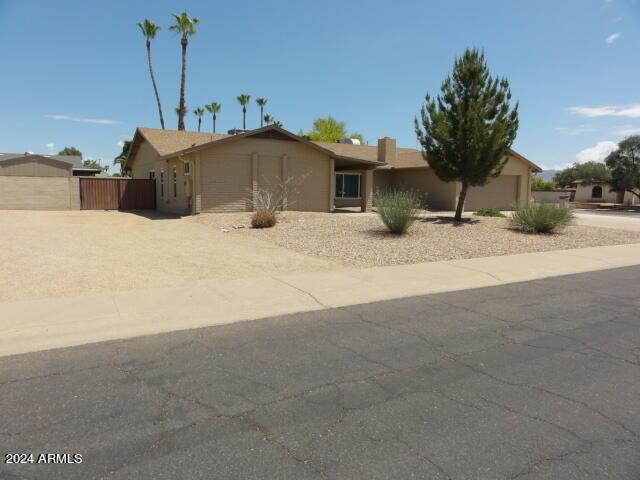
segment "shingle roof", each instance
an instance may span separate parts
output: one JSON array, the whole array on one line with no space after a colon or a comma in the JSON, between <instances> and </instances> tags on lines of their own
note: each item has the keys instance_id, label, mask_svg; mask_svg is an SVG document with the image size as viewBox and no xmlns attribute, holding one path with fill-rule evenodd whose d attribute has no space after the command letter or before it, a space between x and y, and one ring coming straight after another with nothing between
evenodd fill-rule
<instances>
[{"instance_id":1,"label":"shingle roof","mask_svg":"<svg viewBox=\"0 0 640 480\"><path fill-rule=\"evenodd\" d=\"M25 155L25 153L0 153L0 162L10 160L32 156L42 157L49 158L59 161L71 164L73 168L78 168L82 167L82 157L79 156L61 155L35 154L31 153Z\"/></svg>"},{"instance_id":2,"label":"shingle roof","mask_svg":"<svg viewBox=\"0 0 640 480\"><path fill-rule=\"evenodd\" d=\"M190 147L199 145L223 138L228 137L228 134L211 133L156 129L152 128L138 128L138 130L157 152L161 156L167 155Z\"/></svg>"},{"instance_id":3,"label":"shingle roof","mask_svg":"<svg viewBox=\"0 0 640 480\"><path fill-rule=\"evenodd\" d=\"M138 132L148 141L161 157L194 147L233 136L233 135L158 129L150 128L138 128ZM341 157L346 157L369 162L378 162L378 146L346 144L327 142L310 142ZM396 162L379 167L385 169L408 168L425 168L429 165L424 159L421 151L413 148L397 148L397 158ZM532 166L536 171L539 167L515 152L509 152ZM263 130L268 127L256 130Z\"/></svg>"}]
</instances>

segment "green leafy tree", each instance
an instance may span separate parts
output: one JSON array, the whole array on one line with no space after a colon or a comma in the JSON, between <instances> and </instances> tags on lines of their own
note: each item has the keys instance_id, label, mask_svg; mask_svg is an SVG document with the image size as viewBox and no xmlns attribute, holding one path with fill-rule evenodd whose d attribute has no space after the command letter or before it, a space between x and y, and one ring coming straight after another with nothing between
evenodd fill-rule
<instances>
[{"instance_id":1,"label":"green leafy tree","mask_svg":"<svg viewBox=\"0 0 640 480\"><path fill-rule=\"evenodd\" d=\"M260 119L261 117L260 123L260 127L262 128L263 127L264 113L264 108L268 102L268 99L264 98L258 98L256 99L256 103L260 108Z\"/></svg>"},{"instance_id":2,"label":"green leafy tree","mask_svg":"<svg viewBox=\"0 0 640 480\"><path fill-rule=\"evenodd\" d=\"M82 161L82 166L86 168L97 169L104 171L108 169L108 166L102 166L99 160L91 159L86 159Z\"/></svg>"},{"instance_id":3,"label":"green leafy tree","mask_svg":"<svg viewBox=\"0 0 640 480\"><path fill-rule=\"evenodd\" d=\"M456 222L461 220L468 187L485 185L490 177L498 177L507 161L508 151L516 136L518 125L518 104L511 108L511 93L508 81L503 78L492 78L483 53L475 49L467 49L462 57L456 58L452 72L441 85L441 94L434 99L428 93L421 109L421 123L415 118L415 129L424 157L439 178L446 182L458 181L462 184L455 215Z\"/></svg>"},{"instance_id":4,"label":"green leafy tree","mask_svg":"<svg viewBox=\"0 0 640 480\"><path fill-rule=\"evenodd\" d=\"M243 130L246 130L246 114L247 108L245 107L249 104L251 96L246 94L242 94L237 97L237 99L238 103L242 106L243 116Z\"/></svg>"},{"instance_id":5,"label":"green leafy tree","mask_svg":"<svg viewBox=\"0 0 640 480\"><path fill-rule=\"evenodd\" d=\"M313 141L321 141L334 143L346 138L355 138L362 139L362 135L357 133L348 134L345 122L337 121L332 115L327 117L314 119L313 128L310 132L299 131L299 135Z\"/></svg>"},{"instance_id":6,"label":"green leafy tree","mask_svg":"<svg viewBox=\"0 0 640 480\"><path fill-rule=\"evenodd\" d=\"M531 180L531 190L552 190L557 187L554 182L549 180L545 180L541 178L537 177L533 177Z\"/></svg>"},{"instance_id":7,"label":"green leafy tree","mask_svg":"<svg viewBox=\"0 0 640 480\"><path fill-rule=\"evenodd\" d=\"M205 109L201 107L197 107L199 108L194 109L193 113L198 119L198 133L199 131L200 133L201 129L202 118L205 113Z\"/></svg>"},{"instance_id":8,"label":"green leafy tree","mask_svg":"<svg viewBox=\"0 0 640 480\"><path fill-rule=\"evenodd\" d=\"M185 130L184 118L187 110L185 103L186 64L186 55L188 43L188 38L196 34L195 26L200 22L197 18L190 18L186 12L179 14L172 14L175 23L168 28L181 36L182 58L181 77L178 113L178 130Z\"/></svg>"},{"instance_id":9,"label":"green leafy tree","mask_svg":"<svg viewBox=\"0 0 640 480\"><path fill-rule=\"evenodd\" d=\"M79 156L82 157L82 153L80 150L73 146L69 147L66 147L62 150L58 152L58 156L59 155Z\"/></svg>"},{"instance_id":10,"label":"green leafy tree","mask_svg":"<svg viewBox=\"0 0 640 480\"><path fill-rule=\"evenodd\" d=\"M274 118L269 114L265 114L263 117L264 123L267 125L269 125L273 123L274 122Z\"/></svg>"},{"instance_id":11,"label":"green leafy tree","mask_svg":"<svg viewBox=\"0 0 640 480\"><path fill-rule=\"evenodd\" d=\"M122 150L119 155L114 158L113 164L119 166L120 171L118 175L114 174L114 176L125 176L126 174L125 167L124 167L127 156L131 147L132 142L131 140L127 140L123 142Z\"/></svg>"},{"instance_id":12,"label":"green leafy tree","mask_svg":"<svg viewBox=\"0 0 640 480\"><path fill-rule=\"evenodd\" d=\"M627 138L618 144L618 149L607 156L605 162L611 173L611 183L612 189L624 195L622 192L629 192L640 199L640 136L636 135Z\"/></svg>"},{"instance_id":13,"label":"green leafy tree","mask_svg":"<svg viewBox=\"0 0 640 480\"><path fill-rule=\"evenodd\" d=\"M213 133L217 132L216 131L216 125L217 113L219 113L221 109L222 105L216 102L212 102L212 103L205 105L206 110L210 113L212 114L212 119Z\"/></svg>"},{"instance_id":14,"label":"green leafy tree","mask_svg":"<svg viewBox=\"0 0 640 480\"><path fill-rule=\"evenodd\" d=\"M148 66L154 92L157 104L161 127L163 129L165 128L164 121L160 99L156 83L152 65L151 52L151 42L155 37L160 27L146 18L144 21L137 24L146 40L146 45L148 61Z\"/></svg>"},{"instance_id":15,"label":"green leafy tree","mask_svg":"<svg viewBox=\"0 0 640 480\"><path fill-rule=\"evenodd\" d=\"M554 177L554 182L561 187L565 187L574 182L580 180L587 184L602 182L611 182L611 173L604 164L591 161L592 162L576 163L571 166L556 173Z\"/></svg>"}]
</instances>

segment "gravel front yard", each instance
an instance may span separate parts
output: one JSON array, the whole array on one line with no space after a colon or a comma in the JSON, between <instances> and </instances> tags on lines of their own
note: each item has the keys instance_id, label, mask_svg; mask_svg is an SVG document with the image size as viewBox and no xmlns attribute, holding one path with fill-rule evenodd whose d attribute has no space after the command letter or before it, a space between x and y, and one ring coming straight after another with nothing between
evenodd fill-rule
<instances>
[{"instance_id":1,"label":"gravel front yard","mask_svg":"<svg viewBox=\"0 0 640 480\"><path fill-rule=\"evenodd\" d=\"M531 235L512 230L505 218L473 217L470 223L456 225L445 219L430 215L417 220L407 234L400 237L387 233L376 214L338 214L299 212L285 212L279 216L279 223L275 228L261 230L249 228L250 214L202 214L189 220L208 225L230 236L249 237L268 241L297 252L329 259L353 266L373 266L414 263L480 257L630 243L640 243L640 232L635 232L583 226L570 226L559 233L548 235Z\"/></svg>"}]
</instances>

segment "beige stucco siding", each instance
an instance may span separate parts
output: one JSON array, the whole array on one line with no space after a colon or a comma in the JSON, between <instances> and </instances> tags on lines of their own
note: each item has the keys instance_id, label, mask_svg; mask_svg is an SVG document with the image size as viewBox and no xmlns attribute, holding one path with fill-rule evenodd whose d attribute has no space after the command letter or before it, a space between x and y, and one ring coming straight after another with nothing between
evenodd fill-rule
<instances>
[{"instance_id":1,"label":"beige stucco siding","mask_svg":"<svg viewBox=\"0 0 640 480\"><path fill-rule=\"evenodd\" d=\"M0 209L31 210L76 210L80 209L79 181L78 177L42 177L20 176L0 176Z\"/></svg>"},{"instance_id":2,"label":"beige stucco siding","mask_svg":"<svg viewBox=\"0 0 640 480\"><path fill-rule=\"evenodd\" d=\"M71 165L52 160L32 158L26 158L24 159L14 159L0 162L0 176L23 176L46 177L66 177L71 176Z\"/></svg>"},{"instance_id":3,"label":"beige stucco siding","mask_svg":"<svg viewBox=\"0 0 640 480\"><path fill-rule=\"evenodd\" d=\"M438 178L433 170L429 168L421 168L417 169L403 169L394 171L392 178L394 187L413 189L419 194L421 201L431 209L440 210L452 210L455 206L455 189L456 187L454 182L444 182Z\"/></svg>"},{"instance_id":4,"label":"beige stucco siding","mask_svg":"<svg viewBox=\"0 0 640 480\"><path fill-rule=\"evenodd\" d=\"M287 199L287 209L292 210L317 211L328 211L330 183L329 175L330 163L329 156L298 142L249 138L239 141L213 146L200 152L200 178L201 212L247 211L252 208L251 201L254 177L258 188L266 188L270 185L276 185L284 176L293 178L296 190ZM254 173L254 161L257 165Z\"/></svg>"}]
</instances>

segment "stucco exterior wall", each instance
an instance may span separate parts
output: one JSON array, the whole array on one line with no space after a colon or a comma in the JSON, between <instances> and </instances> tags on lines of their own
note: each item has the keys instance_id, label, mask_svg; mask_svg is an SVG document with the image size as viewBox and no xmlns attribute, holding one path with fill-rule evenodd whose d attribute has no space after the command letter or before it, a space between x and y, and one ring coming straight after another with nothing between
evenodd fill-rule
<instances>
[{"instance_id":1,"label":"stucco exterior wall","mask_svg":"<svg viewBox=\"0 0 640 480\"><path fill-rule=\"evenodd\" d=\"M610 191L610 187L607 185L599 185L602 190L602 196L598 198L592 197L592 192L595 185L581 184L577 186L575 194L573 201L578 202L589 202L612 203L616 203L617 199L617 192Z\"/></svg>"},{"instance_id":2,"label":"stucco exterior wall","mask_svg":"<svg viewBox=\"0 0 640 480\"><path fill-rule=\"evenodd\" d=\"M0 162L0 176L23 176L46 177L66 177L71 176L71 165L51 160L39 158L27 158L21 159L19 158Z\"/></svg>"},{"instance_id":3,"label":"stucco exterior wall","mask_svg":"<svg viewBox=\"0 0 640 480\"><path fill-rule=\"evenodd\" d=\"M267 188L277 184L284 178L292 177L294 181L294 191L287 199L287 209L306 211L329 211L330 174L330 157L299 142L248 138L240 141L213 146L200 152L200 176L201 212L249 211L252 207L251 202L255 176L256 188Z\"/></svg>"},{"instance_id":4,"label":"stucco exterior wall","mask_svg":"<svg viewBox=\"0 0 640 480\"><path fill-rule=\"evenodd\" d=\"M561 203L561 197L567 197L570 195L570 191L558 190L537 190L532 192L532 196L535 202L542 203ZM564 201L568 201L568 199Z\"/></svg>"},{"instance_id":5,"label":"stucco exterior wall","mask_svg":"<svg viewBox=\"0 0 640 480\"><path fill-rule=\"evenodd\" d=\"M416 169L410 169L394 170L391 179L391 186L416 190L420 194L422 202L431 209L436 210L451 210L455 208L455 201L456 197L455 192L456 187L455 182L444 182L438 178L432 169L428 168L418 168Z\"/></svg>"},{"instance_id":6,"label":"stucco exterior wall","mask_svg":"<svg viewBox=\"0 0 640 480\"><path fill-rule=\"evenodd\" d=\"M64 177L0 176L0 209L31 210L80 210L79 177Z\"/></svg>"}]
</instances>

